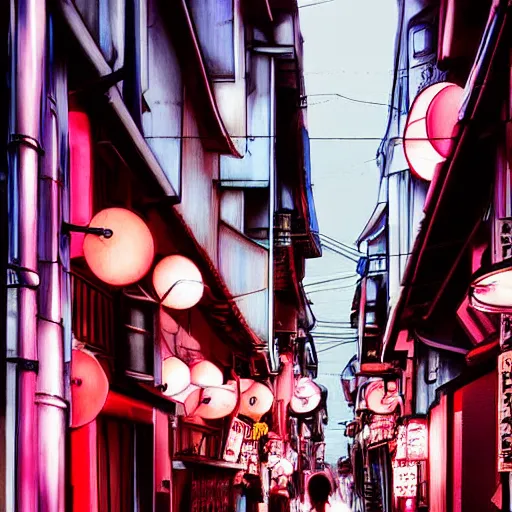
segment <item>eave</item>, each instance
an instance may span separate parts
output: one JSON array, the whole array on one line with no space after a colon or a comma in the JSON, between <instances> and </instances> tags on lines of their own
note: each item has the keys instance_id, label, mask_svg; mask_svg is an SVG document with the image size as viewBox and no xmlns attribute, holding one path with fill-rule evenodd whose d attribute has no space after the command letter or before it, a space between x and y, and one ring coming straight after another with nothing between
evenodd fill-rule
<instances>
[{"instance_id":1,"label":"eave","mask_svg":"<svg viewBox=\"0 0 512 512\"><path fill-rule=\"evenodd\" d=\"M162 9L169 27L169 32L172 38L184 74L187 92L193 95L193 104L197 117L201 120L198 124L203 143L208 150L230 155L241 158L240 154L237 149L222 120L215 98L212 85L209 79L197 36L188 7L185 0L177 0L169 2L162 1Z\"/></svg>"}]
</instances>

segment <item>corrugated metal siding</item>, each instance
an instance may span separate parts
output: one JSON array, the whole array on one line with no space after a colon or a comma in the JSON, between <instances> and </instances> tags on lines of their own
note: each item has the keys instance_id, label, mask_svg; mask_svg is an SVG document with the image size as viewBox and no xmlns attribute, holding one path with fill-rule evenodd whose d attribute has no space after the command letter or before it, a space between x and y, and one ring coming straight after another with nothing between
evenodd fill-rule
<instances>
[{"instance_id":1,"label":"corrugated metal siding","mask_svg":"<svg viewBox=\"0 0 512 512\"><path fill-rule=\"evenodd\" d=\"M270 147L271 141L269 137L272 131L271 122L271 90L273 86L271 82L271 61L269 56L252 54L250 59L251 65L250 71L251 81L255 86L248 92L247 103L247 130L248 134L247 151L243 159L238 159L226 156L221 156L220 173L222 182L253 181L255 186L268 186L271 151Z\"/></svg>"},{"instance_id":2,"label":"corrugated metal siding","mask_svg":"<svg viewBox=\"0 0 512 512\"><path fill-rule=\"evenodd\" d=\"M221 224L219 228L219 267L221 274L249 325L262 341L268 341L268 263L269 255L268 250L252 241L225 224ZM243 297L235 298L244 294L249 294Z\"/></svg>"},{"instance_id":3,"label":"corrugated metal siding","mask_svg":"<svg viewBox=\"0 0 512 512\"><path fill-rule=\"evenodd\" d=\"M143 113L142 119L144 135L148 143L169 180L176 191L180 192L181 152L182 148L183 86L181 71L177 57L164 23L163 18L154 0L150 0L148 7L148 90L143 94L150 110Z\"/></svg>"},{"instance_id":4,"label":"corrugated metal siding","mask_svg":"<svg viewBox=\"0 0 512 512\"><path fill-rule=\"evenodd\" d=\"M185 97L185 104L183 132L185 138L183 142L182 181L182 201L176 207L183 216L187 224L193 232L199 244L206 250L212 261L217 262L217 238L219 203L217 190L214 186L214 182L218 177L218 154L205 151L200 138L198 128L190 98Z\"/></svg>"}]
</instances>

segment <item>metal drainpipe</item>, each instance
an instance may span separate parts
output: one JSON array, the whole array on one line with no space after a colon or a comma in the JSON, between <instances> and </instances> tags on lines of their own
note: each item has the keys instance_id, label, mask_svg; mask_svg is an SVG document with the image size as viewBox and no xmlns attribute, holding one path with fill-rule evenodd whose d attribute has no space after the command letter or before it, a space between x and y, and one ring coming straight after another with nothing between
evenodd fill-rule
<instances>
[{"instance_id":1,"label":"metal drainpipe","mask_svg":"<svg viewBox=\"0 0 512 512\"><path fill-rule=\"evenodd\" d=\"M38 171L39 157L41 152L39 143L41 102L45 40L45 2L34 0L20 0L16 3L15 78L16 90L14 112L14 124L15 133L11 135L11 142L15 144L16 166L14 171L18 176L19 221L18 225L19 247L18 273L20 281L18 304L18 397L16 450L17 456L17 512L34 512L38 511L37 478L38 473L37 458L38 443L34 435L37 423L35 399L37 373L37 347L36 343L37 329L37 288L39 281L37 271Z\"/></svg>"},{"instance_id":2,"label":"metal drainpipe","mask_svg":"<svg viewBox=\"0 0 512 512\"><path fill-rule=\"evenodd\" d=\"M38 411L39 465L39 506L41 512L65 512L65 445L67 404L64 398L64 345L61 292L63 271L59 256L59 249L61 217L60 199L64 196L60 174L60 155L57 107L53 85L55 76L54 48L49 48L47 63L48 67L48 88L45 100L43 131L44 135L45 153L41 168L39 187L39 265L41 282L39 297L39 313L37 325L39 368L36 397ZM48 19L49 34L52 20Z\"/></svg>"}]
</instances>

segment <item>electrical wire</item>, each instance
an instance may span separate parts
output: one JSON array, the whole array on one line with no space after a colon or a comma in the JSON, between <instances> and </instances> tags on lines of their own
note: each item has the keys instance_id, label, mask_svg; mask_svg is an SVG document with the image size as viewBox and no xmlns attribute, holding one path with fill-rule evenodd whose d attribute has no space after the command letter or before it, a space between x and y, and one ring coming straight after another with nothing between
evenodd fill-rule
<instances>
[{"instance_id":1,"label":"electrical wire","mask_svg":"<svg viewBox=\"0 0 512 512\"><path fill-rule=\"evenodd\" d=\"M358 340L355 340L351 341L344 341L327 348L320 350L316 351L317 353L317 354L325 352L331 350L340 346L352 343L356 343L357 341Z\"/></svg>"},{"instance_id":2,"label":"electrical wire","mask_svg":"<svg viewBox=\"0 0 512 512\"><path fill-rule=\"evenodd\" d=\"M314 286L316 285L330 283L335 281L353 278L360 276L356 273L350 273L349 275L337 277L332 278L321 281L318 281L310 283L304 284L304 287Z\"/></svg>"},{"instance_id":3,"label":"electrical wire","mask_svg":"<svg viewBox=\"0 0 512 512\"><path fill-rule=\"evenodd\" d=\"M390 108L397 108L390 105L390 104L358 99L354 98L338 93L319 93L317 94L308 94L307 97L332 97L332 96L343 99L349 101L364 104L378 106L384 106Z\"/></svg>"}]
</instances>

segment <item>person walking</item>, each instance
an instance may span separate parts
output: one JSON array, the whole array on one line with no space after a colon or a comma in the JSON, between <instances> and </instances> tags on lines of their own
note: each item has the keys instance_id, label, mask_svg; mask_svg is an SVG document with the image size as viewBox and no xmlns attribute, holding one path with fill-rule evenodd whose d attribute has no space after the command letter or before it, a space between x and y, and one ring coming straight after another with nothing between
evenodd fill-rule
<instances>
[{"instance_id":1,"label":"person walking","mask_svg":"<svg viewBox=\"0 0 512 512\"><path fill-rule=\"evenodd\" d=\"M311 476L308 482L308 490L309 500L312 507L310 512L351 512L351 510L344 502L337 500L330 500L332 493L332 486L328 476L322 472Z\"/></svg>"}]
</instances>

